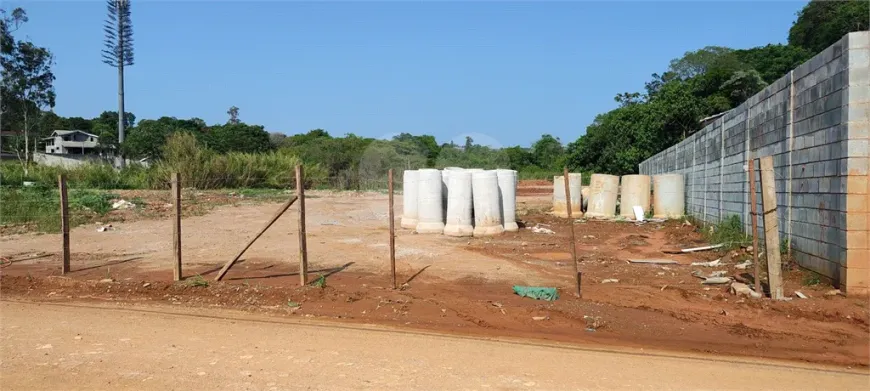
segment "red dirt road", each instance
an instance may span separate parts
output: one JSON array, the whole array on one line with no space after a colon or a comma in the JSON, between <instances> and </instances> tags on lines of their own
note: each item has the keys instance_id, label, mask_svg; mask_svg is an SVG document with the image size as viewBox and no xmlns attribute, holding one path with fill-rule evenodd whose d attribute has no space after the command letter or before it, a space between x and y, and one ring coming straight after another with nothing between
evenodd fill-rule
<instances>
[{"instance_id":1,"label":"red dirt road","mask_svg":"<svg viewBox=\"0 0 870 391\"><path fill-rule=\"evenodd\" d=\"M89 239L73 245L73 273L61 278L54 235L22 235L1 238L3 255L17 261L0 268L0 292L4 297L39 302L98 302L169 305L180 310L237 309L271 316L313 318L355 323L373 323L463 335L512 337L605 346L641 347L710 354L716 357L761 357L866 368L870 362L870 313L866 299L824 295L830 286L803 286L803 271L786 270L786 294L799 290L812 298L785 302L743 299L729 294L724 286L702 286L692 271L725 270L729 276L742 273L733 266L747 256L746 252L666 255L662 249L703 243L693 227L674 223L636 225L632 223L591 221L577 224L578 254L584 277L584 299L575 299L566 222L539 212L546 209L547 197L520 197L520 217L528 227L544 223L555 235L536 234L527 229L493 238L455 239L398 232L399 281L408 283L398 292L388 288L385 221L381 221L385 196L313 198L309 205L309 242L312 276L326 275L326 287L298 287L294 218L284 218L231 271L226 282L203 285L198 278L171 284L169 238L161 236L167 222L158 220L119 224L119 232L96 233L91 226L78 229L73 237ZM272 204L220 208L207 215L185 219L185 276L201 274L206 281L252 235L276 207ZM556 286L563 297L552 303L517 297L510 288L515 284ZM679 264L662 266L628 264L633 258L670 258ZM720 268L691 267L690 262L721 258L726 265ZM34 251L45 251L48 256L34 260L24 259Z\"/></svg>"}]
</instances>

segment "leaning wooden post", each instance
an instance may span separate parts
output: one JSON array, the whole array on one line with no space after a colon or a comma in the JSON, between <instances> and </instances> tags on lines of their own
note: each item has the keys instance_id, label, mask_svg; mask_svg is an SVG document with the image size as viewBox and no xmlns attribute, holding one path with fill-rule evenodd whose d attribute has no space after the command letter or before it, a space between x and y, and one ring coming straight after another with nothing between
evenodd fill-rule
<instances>
[{"instance_id":1,"label":"leaning wooden post","mask_svg":"<svg viewBox=\"0 0 870 391\"><path fill-rule=\"evenodd\" d=\"M775 300L779 300L784 299L782 283L782 275L780 253L779 248L780 244L778 228L775 176L773 165L773 159L770 155L760 159L762 187L765 240L766 240L766 256L768 267L768 280L770 287L771 298Z\"/></svg>"},{"instance_id":2,"label":"leaning wooden post","mask_svg":"<svg viewBox=\"0 0 870 391\"><path fill-rule=\"evenodd\" d=\"M758 245L758 222L756 186L755 171L754 167L755 159L750 155L748 166L750 194L750 203L751 210L750 214L752 219L753 257L755 276L754 275L755 287L755 291L760 294L762 294L760 279L760 266L758 256L760 249Z\"/></svg>"},{"instance_id":3,"label":"leaning wooden post","mask_svg":"<svg viewBox=\"0 0 870 391\"><path fill-rule=\"evenodd\" d=\"M68 198L66 176L62 174L58 177L58 182L60 197L61 227L62 233L62 274L70 273L70 245L69 222Z\"/></svg>"},{"instance_id":4,"label":"leaning wooden post","mask_svg":"<svg viewBox=\"0 0 870 391\"><path fill-rule=\"evenodd\" d=\"M299 253L300 267L299 271L300 279L300 284L303 286L307 284L307 274L308 270L307 255L306 227L305 220L305 208L304 185L304 174L303 167L301 164L296 166L296 193L299 203L299 216L298 221L299 227L298 231L299 241Z\"/></svg>"},{"instance_id":5,"label":"leaning wooden post","mask_svg":"<svg viewBox=\"0 0 870 391\"><path fill-rule=\"evenodd\" d=\"M393 169L390 169L388 173L389 203L389 231L390 236L389 238L390 254L391 280L393 289L397 289L396 274L395 251L395 239L394 194Z\"/></svg>"},{"instance_id":6,"label":"leaning wooden post","mask_svg":"<svg viewBox=\"0 0 870 391\"><path fill-rule=\"evenodd\" d=\"M582 277L577 262L575 233L574 222L572 212L569 172L566 166L563 170L567 212L571 235L570 239L572 262L576 278L576 284L578 297L582 298L581 281Z\"/></svg>"},{"instance_id":7,"label":"leaning wooden post","mask_svg":"<svg viewBox=\"0 0 870 391\"><path fill-rule=\"evenodd\" d=\"M173 206L173 252L174 256L173 273L174 281L180 281L182 278L182 255L181 232L181 186L178 173L171 173L171 195Z\"/></svg>"},{"instance_id":8,"label":"leaning wooden post","mask_svg":"<svg viewBox=\"0 0 870 391\"><path fill-rule=\"evenodd\" d=\"M298 198L299 197L294 196L287 200L276 212L260 231L255 235L233 259L226 263L218 273L214 281L221 281L228 271L254 243L261 236L275 223Z\"/></svg>"}]
</instances>

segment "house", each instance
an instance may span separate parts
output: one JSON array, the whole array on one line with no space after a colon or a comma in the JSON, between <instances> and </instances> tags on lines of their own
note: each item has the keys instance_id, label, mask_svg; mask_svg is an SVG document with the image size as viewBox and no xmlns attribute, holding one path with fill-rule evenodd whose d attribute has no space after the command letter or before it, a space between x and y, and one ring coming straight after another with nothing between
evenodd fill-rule
<instances>
[{"instance_id":1,"label":"house","mask_svg":"<svg viewBox=\"0 0 870 391\"><path fill-rule=\"evenodd\" d=\"M79 130L55 130L50 137L43 138L45 145L45 154L51 154L78 155L100 155L100 151L99 136Z\"/></svg>"}]
</instances>

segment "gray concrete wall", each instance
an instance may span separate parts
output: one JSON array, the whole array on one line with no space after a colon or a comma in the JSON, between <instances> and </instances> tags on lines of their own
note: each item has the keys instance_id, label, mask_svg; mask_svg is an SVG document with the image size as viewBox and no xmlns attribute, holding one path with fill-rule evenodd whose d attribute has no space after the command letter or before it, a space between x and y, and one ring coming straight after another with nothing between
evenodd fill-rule
<instances>
[{"instance_id":1,"label":"gray concrete wall","mask_svg":"<svg viewBox=\"0 0 870 391\"><path fill-rule=\"evenodd\" d=\"M842 283L846 289L866 294L870 277L869 247L868 182L868 114L870 107L870 32L859 32L850 34L688 138L640 164L640 174L682 173L686 177L686 213L712 224L732 215L739 215L747 233L751 231L747 162L750 157L773 156L777 194L780 237L789 241L794 256L799 264ZM759 231L763 242L763 219L758 215ZM758 172L758 204L761 211L760 176Z\"/></svg>"}]
</instances>

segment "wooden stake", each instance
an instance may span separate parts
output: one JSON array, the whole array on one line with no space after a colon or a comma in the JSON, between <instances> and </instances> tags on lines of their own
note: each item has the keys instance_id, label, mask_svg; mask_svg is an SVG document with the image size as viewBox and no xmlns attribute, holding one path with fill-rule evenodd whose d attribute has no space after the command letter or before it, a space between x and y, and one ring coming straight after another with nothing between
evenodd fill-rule
<instances>
[{"instance_id":1,"label":"wooden stake","mask_svg":"<svg viewBox=\"0 0 870 391\"><path fill-rule=\"evenodd\" d=\"M299 216L298 221L299 227L298 231L299 241L299 255L300 267L299 271L300 279L300 285L305 286L307 282L308 263L307 262L307 244L306 235L305 212L304 181L304 174L303 167L301 164L296 166L296 192L299 202Z\"/></svg>"},{"instance_id":2,"label":"wooden stake","mask_svg":"<svg viewBox=\"0 0 870 391\"><path fill-rule=\"evenodd\" d=\"M276 212L270 220L247 244L240 252L237 256L223 266L223 267L216 276L215 281L220 281L225 275L235 262L237 262L245 252L266 230L271 227L284 212L299 198L295 196L286 201Z\"/></svg>"},{"instance_id":3,"label":"wooden stake","mask_svg":"<svg viewBox=\"0 0 870 391\"><path fill-rule=\"evenodd\" d=\"M173 201L173 210L174 214L173 225L173 252L175 260L173 267L173 271L174 281L181 281L182 277L182 255L181 232L181 186L178 173L171 173L171 197Z\"/></svg>"},{"instance_id":4,"label":"wooden stake","mask_svg":"<svg viewBox=\"0 0 870 391\"><path fill-rule=\"evenodd\" d=\"M775 176L773 165L773 159L770 155L760 159L762 187L764 223L766 246L766 255L768 267L768 280L770 287L771 298L775 300L780 300L784 297L783 293L781 267L780 251L779 250L780 244L778 228Z\"/></svg>"},{"instance_id":5,"label":"wooden stake","mask_svg":"<svg viewBox=\"0 0 870 391\"><path fill-rule=\"evenodd\" d=\"M397 289L396 274L395 251L395 239L394 194L393 169L390 169L388 173L389 201L389 229L390 239L389 237L390 253L391 279L393 289Z\"/></svg>"},{"instance_id":6,"label":"wooden stake","mask_svg":"<svg viewBox=\"0 0 870 391\"><path fill-rule=\"evenodd\" d=\"M572 261L576 278L577 293L578 297L582 298L581 281L581 274L577 265L576 246L574 222L572 212L569 172L566 166L563 170L567 212L569 221L571 236L570 238Z\"/></svg>"},{"instance_id":7,"label":"wooden stake","mask_svg":"<svg viewBox=\"0 0 870 391\"><path fill-rule=\"evenodd\" d=\"M750 200L752 224L753 250L753 257L755 277L755 291L762 295L760 279L760 266L758 258L758 254L760 250L758 243L758 222L756 186L755 171L754 165L756 160L750 155L748 166L750 194Z\"/></svg>"},{"instance_id":8,"label":"wooden stake","mask_svg":"<svg viewBox=\"0 0 870 391\"><path fill-rule=\"evenodd\" d=\"M69 221L68 198L66 176L62 174L58 177L58 182L60 197L61 227L62 233L62 274L70 273L70 244Z\"/></svg>"}]
</instances>

